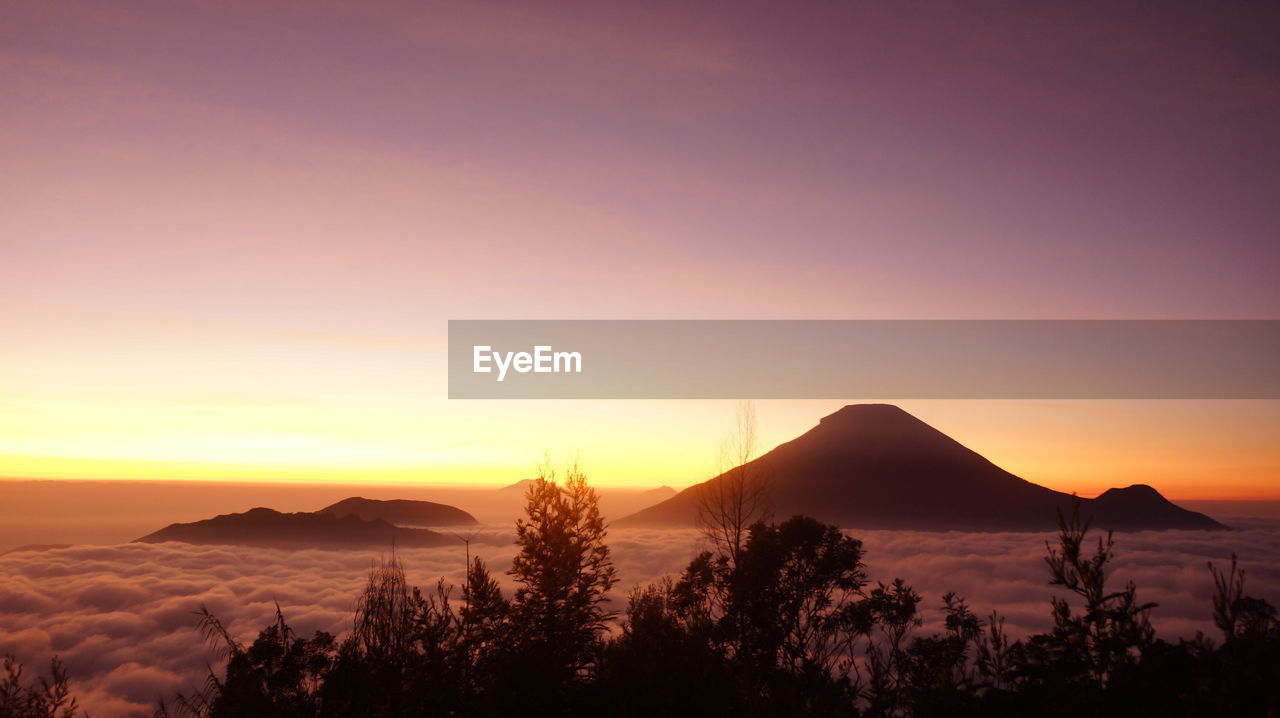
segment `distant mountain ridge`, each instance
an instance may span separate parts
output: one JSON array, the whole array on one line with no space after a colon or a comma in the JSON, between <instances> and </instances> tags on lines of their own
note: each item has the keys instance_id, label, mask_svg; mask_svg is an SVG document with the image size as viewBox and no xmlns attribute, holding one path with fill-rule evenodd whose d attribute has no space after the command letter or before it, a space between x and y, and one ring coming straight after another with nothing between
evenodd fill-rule
<instances>
[{"instance_id":1,"label":"distant mountain ridge","mask_svg":"<svg viewBox=\"0 0 1280 718\"><path fill-rule=\"evenodd\" d=\"M448 526L477 525L477 519L468 512L450 505L420 500L398 499L382 500L359 497L350 497L321 509L318 513L331 513L337 516L355 515L365 520L375 520L379 519L398 526Z\"/></svg>"},{"instance_id":2,"label":"distant mountain ridge","mask_svg":"<svg viewBox=\"0 0 1280 718\"><path fill-rule=\"evenodd\" d=\"M1121 530L1168 529L1225 529L1223 525L1205 515L1179 508L1146 484L1110 490L1093 499L1083 499L1031 483L1008 472L896 406L884 404L858 404L845 407L821 420L816 427L751 462L752 468L770 474L774 517L806 514L848 528L992 531L1034 531L1055 529L1059 510L1069 514L1076 503L1097 528ZM698 495L708 483L726 480L723 474L615 522L614 526L691 526L695 523Z\"/></svg>"},{"instance_id":3,"label":"distant mountain ridge","mask_svg":"<svg viewBox=\"0 0 1280 718\"><path fill-rule=\"evenodd\" d=\"M242 513L223 514L210 519L187 523L175 523L133 541L140 543L157 543L173 541L195 544L223 544L295 549L314 548L374 548L439 546L457 543L455 539L427 529L397 527L381 519L365 520L354 514L339 516L327 512L305 513L283 513L272 509L259 507Z\"/></svg>"},{"instance_id":4,"label":"distant mountain ridge","mask_svg":"<svg viewBox=\"0 0 1280 718\"><path fill-rule=\"evenodd\" d=\"M645 490L640 493L640 496L647 499L651 498L655 500L676 495L679 492L667 485L663 485L656 488Z\"/></svg>"}]
</instances>

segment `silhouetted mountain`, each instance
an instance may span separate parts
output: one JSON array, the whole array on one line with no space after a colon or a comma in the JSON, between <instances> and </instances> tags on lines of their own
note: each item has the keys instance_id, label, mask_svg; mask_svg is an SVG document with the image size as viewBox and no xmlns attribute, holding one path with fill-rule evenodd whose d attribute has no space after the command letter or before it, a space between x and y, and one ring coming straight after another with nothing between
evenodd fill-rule
<instances>
[{"instance_id":1,"label":"silhouetted mountain","mask_svg":"<svg viewBox=\"0 0 1280 718\"><path fill-rule=\"evenodd\" d=\"M659 487L641 492L640 496L646 498L651 498L657 500L668 498L677 494L678 492L670 486L664 485Z\"/></svg>"},{"instance_id":2,"label":"silhouetted mountain","mask_svg":"<svg viewBox=\"0 0 1280 718\"><path fill-rule=\"evenodd\" d=\"M1110 490L1095 499L1082 499L1022 480L897 407L883 404L849 405L822 419L818 426L751 462L753 468L771 476L773 513L777 518L803 514L851 528L950 530L1044 530L1056 528L1057 511L1069 512L1077 501L1083 517L1093 517L1095 527L1120 530L1163 529L1221 529L1226 527L1209 517L1177 507L1147 485ZM691 526L695 522L698 493L707 483L726 480L723 475L685 490L663 502L614 522L615 526Z\"/></svg>"},{"instance_id":3,"label":"silhouetted mountain","mask_svg":"<svg viewBox=\"0 0 1280 718\"><path fill-rule=\"evenodd\" d=\"M1222 529L1226 527L1205 515L1182 508L1167 500L1153 487L1143 484L1138 484L1123 488L1113 488L1090 500L1081 509L1093 517L1094 524L1100 527L1120 527L1124 530L1163 529L1168 528L1195 528Z\"/></svg>"},{"instance_id":4,"label":"silhouetted mountain","mask_svg":"<svg viewBox=\"0 0 1280 718\"><path fill-rule=\"evenodd\" d=\"M501 487L498 491L509 492L518 492L522 493L526 491L531 484L534 483L535 479L531 478L520 480L512 484Z\"/></svg>"},{"instance_id":5,"label":"silhouetted mountain","mask_svg":"<svg viewBox=\"0 0 1280 718\"><path fill-rule=\"evenodd\" d=\"M365 520L355 515L339 516L329 513L283 513L267 508L255 508L246 512L220 515L213 518L189 523L176 523L134 541L152 543L175 541L196 544L222 544L260 546L297 549L304 548L330 548L399 547L426 547L456 543L456 539L425 529L400 528L382 520Z\"/></svg>"},{"instance_id":6,"label":"silhouetted mountain","mask_svg":"<svg viewBox=\"0 0 1280 718\"><path fill-rule=\"evenodd\" d=\"M318 513L331 513L338 517L354 515L366 520L375 520L379 519L398 526L445 526L474 525L478 523L474 516L454 506L425 501L403 499L379 500L360 497L351 497L321 509Z\"/></svg>"}]
</instances>

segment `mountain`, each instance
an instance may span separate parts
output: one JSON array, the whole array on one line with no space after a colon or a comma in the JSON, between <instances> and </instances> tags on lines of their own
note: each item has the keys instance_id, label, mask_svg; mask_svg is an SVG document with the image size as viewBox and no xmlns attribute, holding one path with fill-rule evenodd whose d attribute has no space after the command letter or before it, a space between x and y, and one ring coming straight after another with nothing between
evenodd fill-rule
<instances>
[{"instance_id":1,"label":"mountain","mask_svg":"<svg viewBox=\"0 0 1280 718\"><path fill-rule=\"evenodd\" d=\"M530 485L534 483L537 479L530 478L520 480L512 484L504 486L497 490L504 492L518 492L522 494L527 491Z\"/></svg>"},{"instance_id":2,"label":"mountain","mask_svg":"<svg viewBox=\"0 0 1280 718\"><path fill-rule=\"evenodd\" d=\"M1094 527L1119 530L1166 529L1224 529L1223 525L1204 515L1181 508L1167 501L1152 487L1141 485L1108 491L1094 499L1082 499L1026 481L1006 471L896 406L881 404L850 405L822 419L817 427L748 463L749 470L769 476L775 518L804 514L849 528L993 531L1055 529L1058 510L1069 514L1078 501L1083 517L1092 517ZM613 526L690 526L695 524L697 497L707 484L728 480L724 473L656 505L616 521Z\"/></svg>"},{"instance_id":3,"label":"mountain","mask_svg":"<svg viewBox=\"0 0 1280 718\"><path fill-rule=\"evenodd\" d=\"M283 513L267 508L255 508L246 512L220 515L213 518L189 523L175 523L134 541L144 543L175 541L196 544L225 544L297 549L306 548L373 548L438 546L456 543L454 539L429 530L396 527L383 520L366 520L355 515L337 516L331 513Z\"/></svg>"},{"instance_id":4,"label":"mountain","mask_svg":"<svg viewBox=\"0 0 1280 718\"><path fill-rule=\"evenodd\" d=\"M668 498L677 494L678 492L670 486L664 485L659 487L641 492L639 496L646 499L651 499L656 501Z\"/></svg>"},{"instance_id":5,"label":"mountain","mask_svg":"<svg viewBox=\"0 0 1280 718\"><path fill-rule=\"evenodd\" d=\"M1095 524L1101 527L1120 527L1119 530L1138 530L1176 528L1205 529L1223 529L1227 527L1203 514L1184 509L1167 500L1153 487L1143 484L1109 489L1086 504Z\"/></svg>"},{"instance_id":6,"label":"mountain","mask_svg":"<svg viewBox=\"0 0 1280 718\"><path fill-rule=\"evenodd\" d=\"M326 507L315 513L330 513L339 517L353 515L365 520L382 520L397 526L449 526L474 525L478 523L475 517L467 512L453 506L426 501L402 499L384 500L368 499L361 497L351 497Z\"/></svg>"}]
</instances>

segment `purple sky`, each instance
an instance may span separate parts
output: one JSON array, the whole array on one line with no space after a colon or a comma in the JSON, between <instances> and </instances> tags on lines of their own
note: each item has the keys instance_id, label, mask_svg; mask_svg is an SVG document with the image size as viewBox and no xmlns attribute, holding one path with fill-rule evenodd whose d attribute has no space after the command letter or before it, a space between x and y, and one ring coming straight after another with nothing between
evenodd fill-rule
<instances>
[{"instance_id":1,"label":"purple sky","mask_svg":"<svg viewBox=\"0 0 1280 718\"><path fill-rule=\"evenodd\" d=\"M10 90L8 149L20 172L6 174L6 194L47 199L60 172L74 172L126 185L85 203L80 182L66 187L59 209L101 212L136 182L135 202L185 201L253 217L331 212L319 187L288 186L280 202L241 208L208 164L259 175L288 167L296 182L352 179L361 169L343 150L385 155L446 175L450 190L467 193L471 245L455 264L451 239L432 234L432 188L423 187L416 217L392 217L366 234L310 239L336 254L360 242L390 265L448 268L446 313L510 315L510 298L542 280L515 270L532 254L535 268L590 291L606 273L611 291L592 302L594 313L738 315L1274 317L1280 306L1280 283L1273 281L1280 234L1280 42L1280 9L1269 3L1145 5L1105 2L1030 8L1020 4L796 3L374 3L162 3L9 4L4 11L4 78ZM182 239L182 233L99 225L97 233L41 226L40 202L22 203L8 221L16 272L82 252L144 251ZM632 292L650 283L661 289L700 281L716 291L698 301L696 288L675 288L679 302L639 303ZM577 295L569 285L556 296L524 304L522 313L560 314ZM723 287L762 284L797 297L785 306ZM387 197L351 197L373 214ZM146 191L163 176L169 198ZM543 205L547 212L522 219L527 204ZM271 128L290 136L276 147Z\"/></svg>"}]
</instances>

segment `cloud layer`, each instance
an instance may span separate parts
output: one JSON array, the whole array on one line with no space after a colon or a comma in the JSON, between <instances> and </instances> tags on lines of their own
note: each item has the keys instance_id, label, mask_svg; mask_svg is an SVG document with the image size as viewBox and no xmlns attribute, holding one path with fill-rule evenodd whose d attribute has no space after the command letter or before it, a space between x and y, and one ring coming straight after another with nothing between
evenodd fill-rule
<instances>
[{"instance_id":1,"label":"cloud layer","mask_svg":"<svg viewBox=\"0 0 1280 718\"><path fill-rule=\"evenodd\" d=\"M12 653L35 670L56 654L66 661L82 703L96 716L148 715L157 698L198 685L218 656L201 643L193 613L202 603L219 616L236 636L249 641L270 621L277 600L291 625L302 634L322 629L339 635L350 629L351 609L377 551L291 551L212 546L126 544L15 552L0 557L0 653ZM942 594L953 589L965 596L980 615L997 607L1014 633L1042 630L1048 625L1048 598L1061 590L1048 586L1042 558L1047 534L998 534L865 531L856 534L865 541L870 575L881 581L903 576L925 596L930 624ZM1280 520L1253 520L1236 522L1242 529L1230 532L1150 532L1118 535L1113 581L1137 583L1140 599L1160 602L1153 616L1162 637L1171 638L1210 631L1211 580L1205 562L1225 563L1234 550L1248 572L1247 592L1274 602L1280 601ZM699 544L697 532L634 529L612 531L610 542L622 581L616 591L619 609L631 587L680 570ZM409 581L427 588L440 577L459 585L466 564L463 547L402 550ZM471 545L509 589L511 580L503 574L514 553L508 528L481 530Z\"/></svg>"}]
</instances>

